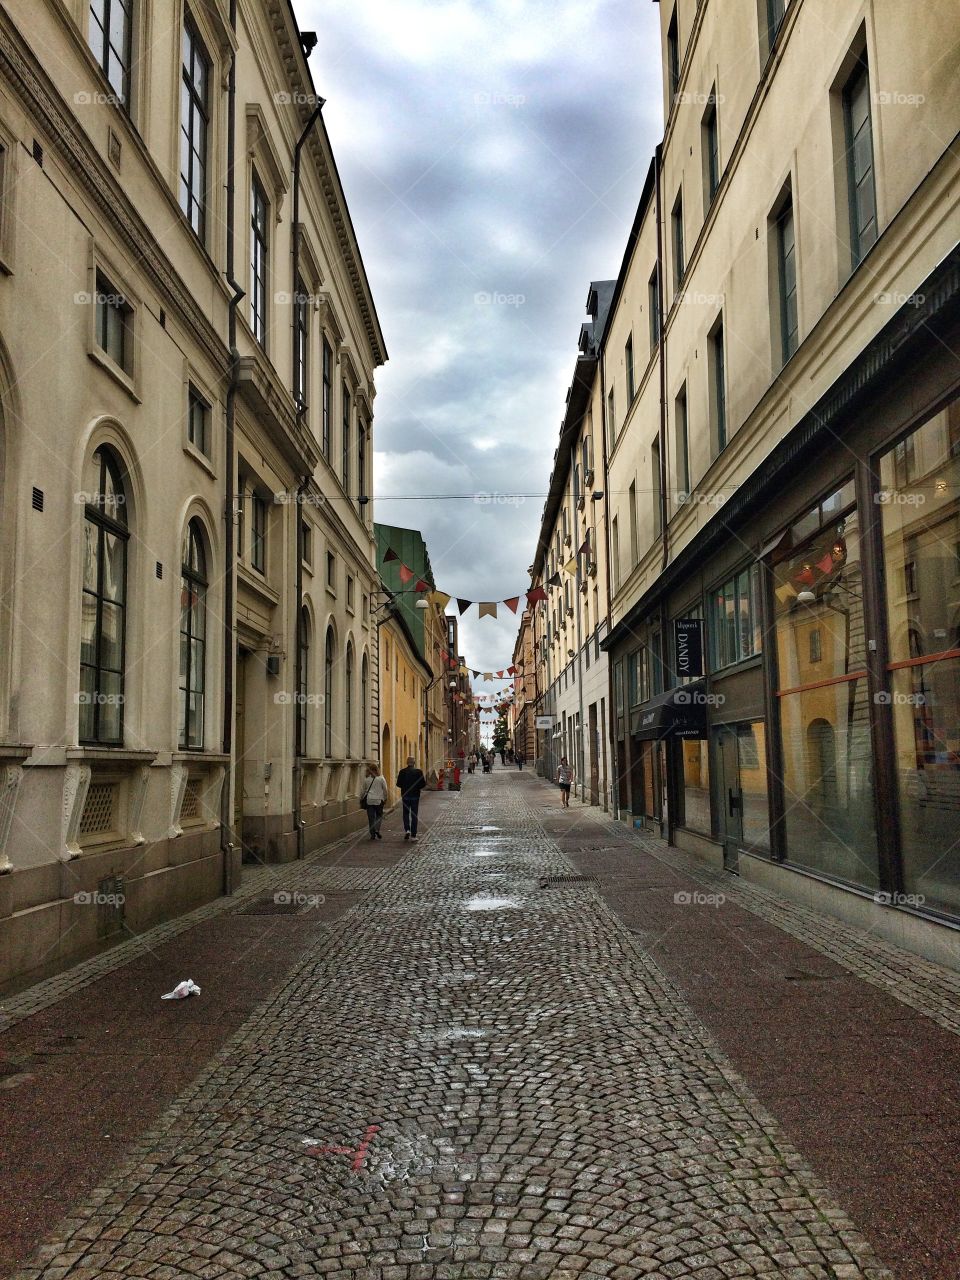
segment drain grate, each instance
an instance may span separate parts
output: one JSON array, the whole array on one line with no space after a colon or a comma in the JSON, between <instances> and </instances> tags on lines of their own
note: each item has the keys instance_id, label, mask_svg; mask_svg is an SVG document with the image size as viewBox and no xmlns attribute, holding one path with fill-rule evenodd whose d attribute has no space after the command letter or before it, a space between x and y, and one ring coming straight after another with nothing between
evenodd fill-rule
<instances>
[{"instance_id":1,"label":"drain grate","mask_svg":"<svg viewBox=\"0 0 960 1280\"><path fill-rule=\"evenodd\" d=\"M597 878L591 875L579 875L571 874L569 875L561 875L542 877L539 882L540 888L546 888L553 885L574 884L594 884L598 883Z\"/></svg>"},{"instance_id":2,"label":"drain grate","mask_svg":"<svg viewBox=\"0 0 960 1280\"><path fill-rule=\"evenodd\" d=\"M822 974L800 970L784 974L784 979L788 981L804 982L815 981L829 981L833 980L833 975Z\"/></svg>"}]
</instances>

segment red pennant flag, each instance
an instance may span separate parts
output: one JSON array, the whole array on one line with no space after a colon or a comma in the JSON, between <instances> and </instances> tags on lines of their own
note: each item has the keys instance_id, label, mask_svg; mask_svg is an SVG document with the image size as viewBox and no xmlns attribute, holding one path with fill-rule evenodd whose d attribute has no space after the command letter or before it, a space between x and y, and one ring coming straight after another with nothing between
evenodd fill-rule
<instances>
[{"instance_id":1,"label":"red pennant flag","mask_svg":"<svg viewBox=\"0 0 960 1280\"><path fill-rule=\"evenodd\" d=\"M401 563L399 573L400 581L405 584L409 582L414 576L413 571L405 565Z\"/></svg>"},{"instance_id":2,"label":"red pennant flag","mask_svg":"<svg viewBox=\"0 0 960 1280\"><path fill-rule=\"evenodd\" d=\"M465 599L457 598L457 603L460 615L462 616L466 611L471 606L473 602Z\"/></svg>"},{"instance_id":3,"label":"red pennant flag","mask_svg":"<svg viewBox=\"0 0 960 1280\"><path fill-rule=\"evenodd\" d=\"M399 559L398 555L392 548L388 548L383 558L385 563Z\"/></svg>"},{"instance_id":4,"label":"red pennant flag","mask_svg":"<svg viewBox=\"0 0 960 1280\"><path fill-rule=\"evenodd\" d=\"M415 585L415 591L419 593L425 592L431 590L430 584L420 578Z\"/></svg>"},{"instance_id":5,"label":"red pennant flag","mask_svg":"<svg viewBox=\"0 0 960 1280\"><path fill-rule=\"evenodd\" d=\"M515 675L517 672L517 666L511 666L507 669L510 675Z\"/></svg>"},{"instance_id":6,"label":"red pennant flag","mask_svg":"<svg viewBox=\"0 0 960 1280\"><path fill-rule=\"evenodd\" d=\"M504 674L503 670L499 670L496 674L497 674L497 678L503 678Z\"/></svg>"},{"instance_id":7,"label":"red pennant flag","mask_svg":"<svg viewBox=\"0 0 960 1280\"><path fill-rule=\"evenodd\" d=\"M547 599L547 592L541 587L536 587L526 593L526 598L529 604L534 604Z\"/></svg>"},{"instance_id":8,"label":"red pennant flag","mask_svg":"<svg viewBox=\"0 0 960 1280\"><path fill-rule=\"evenodd\" d=\"M504 600L503 603L514 613L516 613L519 602L519 595L518 597L514 597Z\"/></svg>"},{"instance_id":9,"label":"red pennant flag","mask_svg":"<svg viewBox=\"0 0 960 1280\"><path fill-rule=\"evenodd\" d=\"M831 572L835 566L832 553L828 552L815 566L824 574Z\"/></svg>"}]
</instances>

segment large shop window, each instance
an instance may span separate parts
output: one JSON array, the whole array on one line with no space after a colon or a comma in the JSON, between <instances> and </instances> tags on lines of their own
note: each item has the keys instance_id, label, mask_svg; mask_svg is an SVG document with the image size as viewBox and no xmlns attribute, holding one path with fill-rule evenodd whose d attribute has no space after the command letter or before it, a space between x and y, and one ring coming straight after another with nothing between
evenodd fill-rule
<instances>
[{"instance_id":1,"label":"large shop window","mask_svg":"<svg viewBox=\"0 0 960 1280\"><path fill-rule=\"evenodd\" d=\"M717 588L709 595L710 605L709 631L711 640L712 669L716 671L760 653L762 638L762 616L759 565L753 563Z\"/></svg>"},{"instance_id":2,"label":"large shop window","mask_svg":"<svg viewBox=\"0 0 960 1280\"><path fill-rule=\"evenodd\" d=\"M681 825L688 829L708 835L711 835L711 821L709 759L707 740L680 740L679 745L681 756L682 809Z\"/></svg>"},{"instance_id":3,"label":"large shop window","mask_svg":"<svg viewBox=\"0 0 960 1280\"><path fill-rule=\"evenodd\" d=\"M956 401L884 455L880 464L882 518L890 665L886 697L892 709L901 825L901 842L905 890L923 898L926 906L952 912L960 911L960 399Z\"/></svg>"},{"instance_id":4,"label":"large shop window","mask_svg":"<svg viewBox=\"0 0 960 1280\"><path fill-rule=\"evenodd\" d=\"M879 886L874 801L859 526L851 481L798 518L784 539L785 556L775 567L775 605L780 721L782 744L786 853L789 861L861 886Z\"/></svg>"}]
</instances>

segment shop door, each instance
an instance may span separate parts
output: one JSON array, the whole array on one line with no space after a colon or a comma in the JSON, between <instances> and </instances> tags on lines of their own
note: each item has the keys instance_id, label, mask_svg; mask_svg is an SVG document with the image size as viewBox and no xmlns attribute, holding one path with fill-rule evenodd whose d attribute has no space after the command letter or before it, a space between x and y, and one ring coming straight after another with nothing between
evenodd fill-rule
<instances>
[{"instance_id":1,"label":"shop door","mask_svg":"<svg viewBox=\"0 0 960 1280\"><path fill-rule=\"evenodd\" d=\"M245 752L245 678L247 651L242 649L237 652L235 695L234 766L234 806L233 813L234 839L243 851L244 780L245 774L244 760Z\"/></svg>"},{"instance_id":2,"label":"shop door","mask_svg":"<svg viewBox=\"0 0 960 1280\"><path fill-rule=\"evenodd\" d=\"M589 707L590 776L590 800L592 805L598 805L600 801L600 788L597 713L597 707L595 703Z\"/></svg>"},{"instance_id":3,"label":"shop door","mask_svg":"<svg viewBox=\"0 0 960 1280\"><path fill-rule=\"evenodd\" d=\"M718 834L723 846L724 867L737 873L739 867L739 849L743 842L743 795L740 778L738 738L734 727L722 726L717 732L716 738L717 774L717 804L719 828Z\"/></svg>"}]
</instances>

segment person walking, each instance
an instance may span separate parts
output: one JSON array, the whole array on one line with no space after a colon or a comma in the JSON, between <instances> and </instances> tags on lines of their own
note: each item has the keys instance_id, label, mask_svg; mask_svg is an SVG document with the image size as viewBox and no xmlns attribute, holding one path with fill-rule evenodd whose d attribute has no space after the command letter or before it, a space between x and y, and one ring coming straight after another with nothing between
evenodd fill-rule
<instances>
[{"instance_id":1,"label":"person walking","mask_svg":"<svg viewBox=\"0 0 960 1280\"><path fill-rule=\"evenodd\" d=\"M416 766L414 756L409 756L405 767L398 774L396 783L401 795L402 811L405 841L409 839L417 841L419 795L426 786L426 780L422 771Z\"/></svg>"},{"instance_id":2,"label":"person walking","mask_svg":"<svg viewBox=\"0 0 960 1280\"><path fill-rule=\"evenodd\" d=\"M524 762L524 757L522 751L517 751L515 754L515 760L517 764L518 770L522 771L523 766Z\"/></svg>"},{"instance_id":3,"label":"person walking","mask_svg":"<svg viewBox=\"0 0 960 1280\"><path fill-rule=\"evenodd\" d=\"M387 784L377 764L368 764L366 772L365 787L361 796L361 805L366 809L371 840L382 839L381 828L385 802L387 797Z\"/></svg>"},{"instance_id":4,"label":"person walking","mask_svg":"<svg viewBox=\"0 0 960 1280\"><path fill-rule=\"evenodd\" d=\"M557 773L557 781L561 791L562 803L562 807L569 807L571 786L573 781L573 770L565 756L561 758Z\"/></svg>"}]
</instances>

